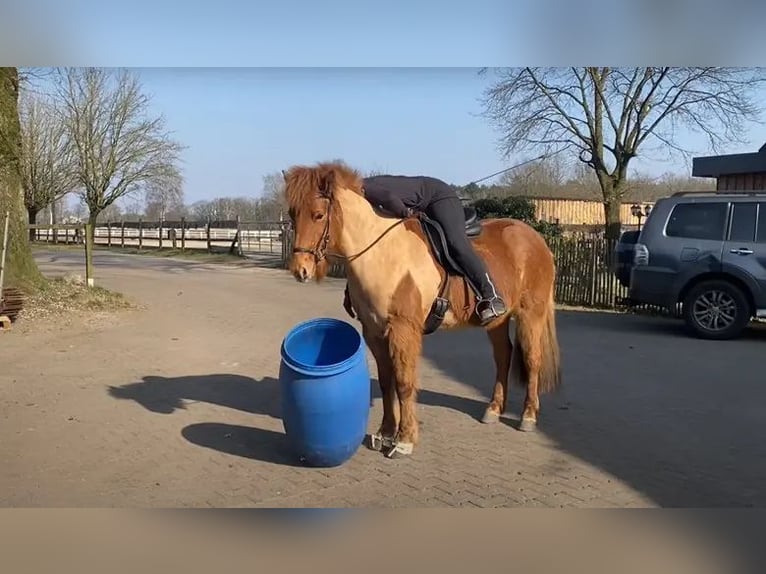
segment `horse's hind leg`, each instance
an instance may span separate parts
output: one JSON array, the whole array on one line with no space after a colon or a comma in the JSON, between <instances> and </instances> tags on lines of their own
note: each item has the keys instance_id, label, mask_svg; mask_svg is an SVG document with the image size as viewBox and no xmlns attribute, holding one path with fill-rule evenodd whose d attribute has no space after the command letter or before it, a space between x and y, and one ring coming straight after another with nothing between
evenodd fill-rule
<instances>
[{"instance_id":1,"label":"horse's hind leg","mask_svg":"<svg viewBox=\"0 0 766 574\"><path fill-rule=\"evenodd\" d=\"M369 437L369 448L378 451L392 446L399 427L399 405L393 375L393 370L387 343L384 338L373 337L366 337L368 346L376 362L378 374L378 379L382 395L383 411L382 421L377 433Z\"/></svg>"},{"instance_id":2,"label":"horse's hind leg","mask_svg":"<svg viewBox=\"0 0 766 574\"><path fill-rule=\"evenodd\" d=\"M508 331L510 320L507 320L498 325L493 325L487 331L492 347L496 371L493 395L482 419L482 423L492 423L497 422L506 409L508 394L508 381L513 347Z\"/></svg>"},{"instance_id":3,"label":"horse's hind leg","mask_svg":"<svg viewBox=\"0 0 766 574\"><path fill-rule=\"evenodd\" d=\"M543 325L541 319L527 312L526 316L517 322L517 342L521 352L519 359L524 364L519 366L523 371L522 377L526 380L526 395L519 430L524 431L532 431L536 429L540 406L539 395L538 391L543 354L542 342Z\"/></svg>"}]
</instances>

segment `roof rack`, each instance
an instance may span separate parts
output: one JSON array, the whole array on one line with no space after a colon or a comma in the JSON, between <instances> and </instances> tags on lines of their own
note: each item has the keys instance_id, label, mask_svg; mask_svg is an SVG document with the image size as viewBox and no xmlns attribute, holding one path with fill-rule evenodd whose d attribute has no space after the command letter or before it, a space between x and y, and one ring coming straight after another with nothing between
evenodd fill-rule
<instances>
[{"instance_id":1,"label":"roof rack","mask_svg":"<svg viewBox=\"0 0 766 574\"><path fill-rule=\"evenodd\" d=\"M719 195L723 196L727 195L738 196L766 196L766 190L744 190L740 191L736 190L699 190L697 191L680 191L671 195L671 197L677 197L691 195Z\"/></svg>"}]
</instances>

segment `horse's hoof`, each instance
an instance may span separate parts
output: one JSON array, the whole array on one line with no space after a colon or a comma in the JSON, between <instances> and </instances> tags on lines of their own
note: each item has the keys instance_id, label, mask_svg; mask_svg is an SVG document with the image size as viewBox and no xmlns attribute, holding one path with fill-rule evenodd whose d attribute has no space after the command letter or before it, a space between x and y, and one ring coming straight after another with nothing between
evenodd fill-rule
<instances>
[{"instance_id":1,"label":"horse's hoof","mask_svg":"<svg viewBox=\"0 0 766 574\"><path fill-rule=\"evenodd\" d=\"M393 444L393 437L384 436L379 433L368 435L367 443L367 447L371 450L379 452L385 449L391 448Z\"/></svg>"},{"instance_id":2,"label":"horse's hoof","mask_svg":"<svg viewBox=\"0 0 766 574\"><path fill-rule=\"evenodd\" d=\"M414 449L414 445L411 443L396 442L385 449L384 456L389 459L395 459L411 455Z\"/></svg>"},{"instance_id":3,"label":"horse's hoof","mask_svg":"<svg viewBox=\"0 0 766 574\"><path fill-rule=\"evenodd\" d=\"M488 408L485 412L481 420L482 423L486 424L490 424L498 422L500 418L500 414Z\"/></svg>"},{"instance_id":4,"label":"horse's hoof","mask_svg":"<svg viewBox=\"0 0 766 574\"><path fill-rule=\"evenodd\" d=\"M519 430L523 432L527 432L534 431L537 426L537 420L528 418L523 418L519 426Z\"/></svg>"}]
</instances>

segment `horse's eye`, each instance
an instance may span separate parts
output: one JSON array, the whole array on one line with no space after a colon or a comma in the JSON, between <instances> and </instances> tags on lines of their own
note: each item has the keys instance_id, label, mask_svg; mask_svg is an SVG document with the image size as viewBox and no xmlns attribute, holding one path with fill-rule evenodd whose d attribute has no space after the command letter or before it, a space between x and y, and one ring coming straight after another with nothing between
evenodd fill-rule
<instances>
[{"instance_id":1,"label":"horse's eye","mask_svg":"<svg viewBox=\"0 0 766 574\"><path fill-rule=\"evenodd\" d=\"M323 219L325 215L325 214L321 212L317 212L313 214L313 218L315 221L319 221Z\"/></svg>"}]
</instances>

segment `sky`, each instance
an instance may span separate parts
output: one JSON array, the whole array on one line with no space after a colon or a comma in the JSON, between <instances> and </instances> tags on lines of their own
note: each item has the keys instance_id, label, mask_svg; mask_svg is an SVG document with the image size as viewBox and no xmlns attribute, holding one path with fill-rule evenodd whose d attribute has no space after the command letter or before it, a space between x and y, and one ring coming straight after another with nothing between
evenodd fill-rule
<instances>
[{"instance_id":1,"label":"sky","mask_svg":"<svg viewBox=\"0 0 766 574\"><path fill-rule=\"evenodd\" d=\"M363 172L373 170L407 174L427 174L462 185L507 167L497 149L493 128L481 116L480 98L487 81L475 68L399 68L227 68L137 69L154 111L163 114L175 137L188 147L183 156L188 201L222 195L248 195L261 193L263 176L294 165L338 158Z\"/></svg>"},{"instance_id":2,"label":"sky","mask_svg":"<svg viewBox=\"0 0 766 574\"><path fill-rule=\"evenodd\" d=\"M223 195L256 195L261 192L263 176L295 164L339 157L358 169L432 175L462 185L529 158L525 155L504 160L496 146L498 135L482 116L479 99L490 78L477 75L477 66L610 64L619 65L707 63L721 65L758 65L763 41L758 27L766 14L766 3L738 0L717 4L709 0L665 0L661 2L615 3L608 0L574 3L563 0L477 0L451 4L442 0L390 0L384 3L365 0L230 0L98 2L94 0L31 0L11 4L0 21L0 50L22 66L86 65L131 67L139 73L146 92L152 96L152 111L164 114L169 128L188 149L183 154L187 202ZM689 173L690 166L639 159L632 166L654 174L670 171ZM753 125L747 146L729 146L727 153L755 151L766 139L766 127ZM684 135L683 140L700 154L710 153L702 139ZM710 27L725 16L730 34L709 34ZM690 9L702 2L706 10Z\"/></svg>"},{"instance_id":3,"label":"sky","mask_svg":"<svg viewBox=\"0 0 766 574\"><path fill-rule=\"evenodd\" d=\"M189 202L220 196L256 196L261 193L263 176L297 164L339 158L363 172L372 170L403 174L426 174L461 186L534 156L526 154L504 160L497 145L499 134L482 114L481 94L493 79L492 75L479 74L477 68L141 68L136 70L150 99L151 112L164 114L168 127L187 148L183 153L186 197ZM690 166L652 158L638 158L632 167L657 175L667 171L689 174ZM764 126L755 126L751 135L752 146L732 146L727 153L755 151L766 139ZM704 139L682 133L682 143L707 153Z\"/></svg>"}]
</instances>

